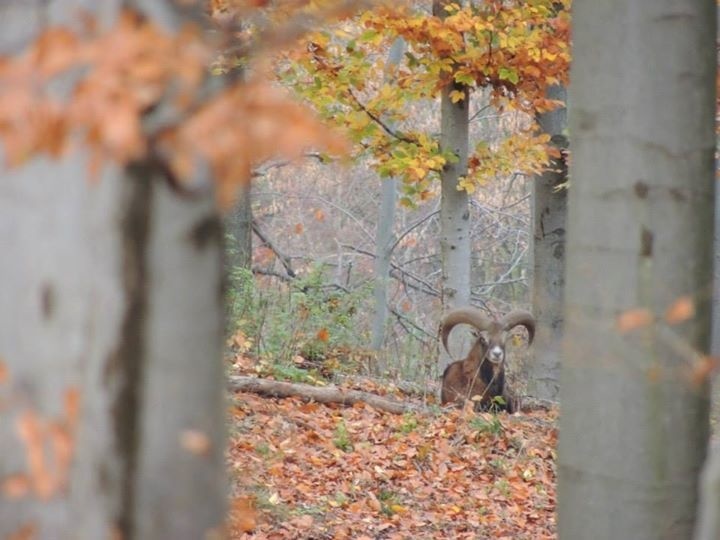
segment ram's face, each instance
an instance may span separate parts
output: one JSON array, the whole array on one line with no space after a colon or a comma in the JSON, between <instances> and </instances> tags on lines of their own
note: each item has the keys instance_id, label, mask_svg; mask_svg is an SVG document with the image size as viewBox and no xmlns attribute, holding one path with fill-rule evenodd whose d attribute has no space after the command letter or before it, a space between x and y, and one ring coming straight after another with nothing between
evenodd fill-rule
<instances>
[{"instance_id":1,"label":"ram's face","mask_svg":"<svg viewBox=\"0 0 720 540\"><path fill-rule=\"evenodd\" d=\"M503 331L498 331L483 337L486 344L486 359L497 366L502 365L505 359L505 340L507 336L507 332Z\"/></svg>"}]
</instances>

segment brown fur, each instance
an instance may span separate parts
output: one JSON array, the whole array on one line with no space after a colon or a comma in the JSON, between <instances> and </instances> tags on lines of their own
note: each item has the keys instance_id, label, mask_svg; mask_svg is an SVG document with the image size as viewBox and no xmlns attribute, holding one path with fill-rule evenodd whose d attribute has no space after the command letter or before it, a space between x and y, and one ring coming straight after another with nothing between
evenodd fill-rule
<instances>
[{"instance_id":1,"label":"brown fur","mask_svg":"<svg viewBox=\"0 0 720 540\"><path fill-rule=\"evenodd\" d=\"M518 400L509 393L505 386L505 366L506 362L505 343L511 329L519 325L525 326L528 331L530 343L534 336L534 320L529 313L522 311L513 311L499 321L491 319L473 308L466 308L452 311L446 315L440 327L440 332L443 344L447 350L447 339L454 326L458 324L470 324L479 334L471 350L465 359L451 363L445 370L442 377L441 404L454 403L461 407L467 399L474 399L476 410L485 410L494 406L512 413L518 409ZM503 359L499 362L493 362L488 359L488 351L499 346L503 351ZM500 396L504 399L502 404L495 399ZM487 338L479 333L486 332Z\"/></svg>"}]
</instances>

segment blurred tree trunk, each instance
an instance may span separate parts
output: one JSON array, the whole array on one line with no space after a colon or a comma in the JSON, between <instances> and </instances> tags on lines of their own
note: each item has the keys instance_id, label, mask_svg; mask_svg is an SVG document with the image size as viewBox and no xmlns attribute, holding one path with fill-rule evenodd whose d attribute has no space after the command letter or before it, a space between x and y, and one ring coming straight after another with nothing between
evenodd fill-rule
<instances>
[{"instance_id":1,"label":"blurred tree trunk","mask_svg":"<svg viewBox=\"0 0 720 540\"><path fill-rule=\"evenodd\" d=\"M374 289L374 301L375 309L372 326L371 348L379 352L383 345L388 314L388 289L390 278L391 259L394 240L393 230L395 222L397 199L397 179L393 177L382 180L381 193L381 201L376 232L376 255L374 267L375 278ZM386 80L391 80L394 75L393 71L402 59L406 46L405 41L401 38L397 38L388 52Z\"/></svg>"},{"instance_id":2,"label":"blurred tree trunk","mask_svg":"<svg viewBox=\"0 0 720 540\"><path fill-rule=\"evenodd\" d=\"M710 344L710 297L714 190L715 108L715 1L691 1L579 0L573 4L574 55L569 99L572 154L561 402L559 456L559 533L561 540L612 539L654 540L692 538L698 495L698 475L706 450L708 431L708 385L692 380L693 349L706 354ZM664 316L670 305L688 294L694 301L694 317L681 324L669 325Z\"/></svg>"},{"instance_id":3,"label":"blurred tree trunk","mask_svg":"<svg viewBox=\"0 0 720 540\"><path fill-rule=\"evenodd\" d=\"M469 206L468 193L464 190L458 190L459 180L467 174L469 123L469 92L466 86L453 81L445 86L441 93L441 123L440 146L444 151L449 150L457 156L457 162L446 164L441 174L440 242L442 265L442 299L444 312L457 307L470 305L470 276L471 264ZM448 16L443 6L450 4L449 0L433 0L433 14L441 18ZM453 360L440 348L440 373ZM455 90L464 93L464 98L456 103L452 102L449 94ZM461 354L460 350L454 349L459 358Z\"/></svg>"},{"instance_id":4,"label":"blurred tree trunk","mask_svg":"<svg viewBox=\"0 0 720 540\"><path fill-rule=\"evenodd\" d=\"M551 169L536 177L533 183L533 310L537 323L529 385L530 394L541 399L556 399L559 390L560 346L562 335L562 317L565 265L565 241L567 210L567 188L557 188L567 181L566 161L562 158L553 160ZM567 149L567 113L565 107L537 116L542 131L552 136L551 143L562 152ZM548 90L548 98L566 102L566 89L556 85Z\"/></svg>"},{"instance_id":5,"label":"blurred tree trunk","mask_svg":"<svg viewBox=\"0 0 720 540\"><path fill-rule=\"evenodd\" d=\"M698 521L694 538L696 540L717 540L720 536L720 448L715 444L705 464L701 478L700 505L698 515Z\"/></svg>"},{"instance_id":6,"label":"blurred tree trunk","mask_svg":"<svg viewBox=\"0 0 720 540\"><path fill-rule=\"evenodd\" d=\"M196 199L177 195L163 178L162 168L150 160L125 167L107 166L96 183L88 179L88 159L79 149L57 161L36 157L20 168L0 171L0 242L3 262L0 266L0 398L4 408L0 420L0 498L0 538L147 539L203 539L224 522L223 406L221 226L210 195ZM79 4L100 14L101 24L111 23L124 2L30 1L0 5L0 54L15 54L47 25L71 21ZM148 0L142 4L148 13L173 14L168 1ZM173 21L161 20L166 29Z\"/></svg>"}]
</instances>

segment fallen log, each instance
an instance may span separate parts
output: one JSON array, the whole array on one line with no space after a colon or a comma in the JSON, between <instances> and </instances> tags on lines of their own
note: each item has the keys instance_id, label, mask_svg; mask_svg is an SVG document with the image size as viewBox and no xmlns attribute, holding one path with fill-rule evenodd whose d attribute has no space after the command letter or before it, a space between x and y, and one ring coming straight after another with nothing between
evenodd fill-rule
<instances>
[{"instance_id":1,"label":"fallen log","mask_svg":"<svg viewBox=\"0 0 720 540\"><path fill-rule=\"evenodd\" d=\"M322 403L335 403L348 406L360 402L365 403L379 410L395 414L403 414L409 412L428 414L434 410L429 407L414 403L406 403L386 398L372 393L354 390L345 390L332 385L321 387L298 383L293 383L246 376L228 376L228 388L235 391L256 393L263 396L284 398L289 397L297 397ZM558 406L556 402L525 396L521 398L520 412L529 412L535 410L550 410Z\"/></svg>"},{"instance_id":2,"label":"fallen log","mask_svg":"<svg viewBox=\"0 0 720 540\"><path fill-rule=\"evenodd\" d=\"M334 386L328 386L320 387L297 383L293 383L245 376L230 376L228 385L231 390L254 393L271 397L297 397L322 403L335 403L345 405L350 405L361 402L383 411L395 414L402 414L409 412L428 413L430 409L418 404L400 402L370 393L356 390L344 390Z\"/></svg>"}]
</instances>

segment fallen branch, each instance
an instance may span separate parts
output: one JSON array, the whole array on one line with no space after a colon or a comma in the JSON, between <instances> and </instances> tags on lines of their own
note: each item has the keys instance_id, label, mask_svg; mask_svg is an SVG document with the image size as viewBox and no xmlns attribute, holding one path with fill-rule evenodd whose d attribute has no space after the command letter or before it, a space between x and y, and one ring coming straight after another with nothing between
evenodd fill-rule
<instances>
[{"instance_id":1,"label":"fallen branch","mask_svg":"<svg viewBox=\"0 0 720 540\"><path fill-rule=\"evenodd\" d=\"M440 389L440 383L436 380L427 380L422 383L402 380L398 380L368 376L336 373L333 376L336 381L347 382L355 386L370 386L374 385L379 386L385 386L389 389L397 389L402 393L411 396L423 398L429 395L439 395Z\"/></svg>"},{"instance_id":2,"label":"fallen branch","mask_svg":"<svg viewBox=\"0 0 720 540\"><path fill-rule=\"evenodd\" d=\"M428 414L432 412L431 408L418 404L401 402L383 397L372 393L354 390L345 390L332 385L321 387L298 383L293 383L246 376L229 376L228 381L228 388L235 391L256 393L263 396L284 398L291 397L297 397L322 403L335 403L343 405L352 405L356 403L365 403L379 410L395 414L403 414L409 412ZM549 410L558 405L554 402L524 396L521 400L520 412L528 412L534 410Z\"/></svg>"},{"instance_id":3,"label":"fallen branch","mask_svg":"<svg viewBox=\"0 0 720 540\"><path fill-rule=\"evenodd\" d=\"M409 403L404 403L382 397L371 393L354 390L344 390L334 386L317 387L304 384L286 382L243 376L229 376L229 388L236 391L250 392L272 397L297 397L322 403L336 403L344 405L351 405L357 403L365 403L377 409L395 414L403 414L407 412L428 413L429 409L421 405Z\"/></svg>"}]
</instances>

